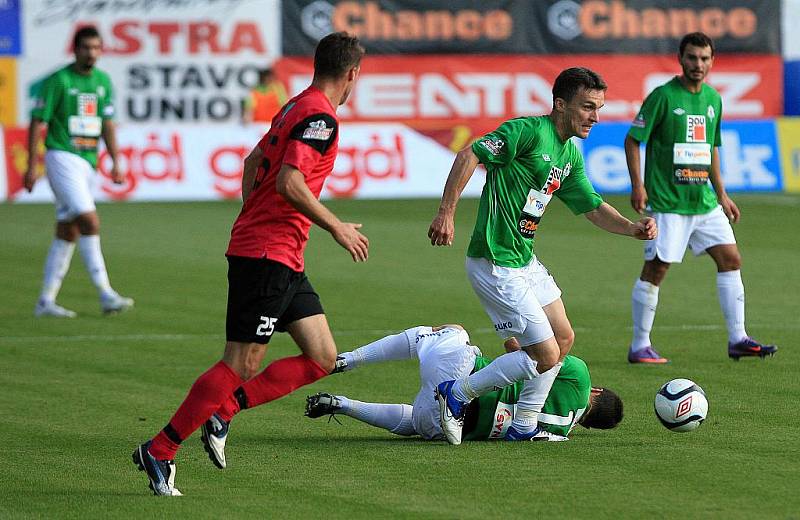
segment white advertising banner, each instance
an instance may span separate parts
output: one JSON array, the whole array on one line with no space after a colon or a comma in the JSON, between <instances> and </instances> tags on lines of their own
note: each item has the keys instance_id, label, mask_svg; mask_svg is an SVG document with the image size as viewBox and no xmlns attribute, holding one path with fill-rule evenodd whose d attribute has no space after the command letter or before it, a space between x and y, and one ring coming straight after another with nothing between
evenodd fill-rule
<instances>
[{"instance_id":1,"label":"white advertising banner","mask_svg":"<svg viewBox=\"0 0 800 520\"><path fill-rule=\"evenodd\" d=\"M154 127L143 125L123 125L117 130L121 167L126 182L118 186L110 181L110 159L105 151L101 151L94 191L98 201L119 200L145 201L164 200L210 200L240 197L242 161L265 131L261 126L220 125L165 125ZM332 174L324 186L322 198L403 198L440 196L454 158L453 152L432 139L399 124L351 124L341 126L338 157ZM32 194L18 188L0 197L18 202L43 202L53 200L47 181L39 180ZM483 170L477 170L464 192L464 196L479 196L484 180Z\"/></svg>"},{"instance_id":2,"label":"white advertising banner","mask_svg":"<svg viewBox=\"0 0 800 520\"><path fill-rule=\"evenodd\" d=\"M64 0L27 0L21 3L24 30L23 53L18 60L17 94L19 121L24 124L29 118L31 92L44 77L73 60L72 41L75 30L86 25L96 25L104 40L104 52L96 66L110 74L115 90L118 121L155 124L178 122L239 122L243 98L257 82L258 70L269 66L280 54L280 0L102 0L86 1Z\"/></svg>"},{"instance_id":3,"label":"white advertising banner","mask_svg":"<svg viewBox=\"0 0 800 520\"><path fill-rule=\"evenodd\" d=\"M797 30L797 23L800 18L800 0L783 0L782 19L783 55L784 59L789 60L800 60L800 31Z\"/></svg>"}]
</instances>

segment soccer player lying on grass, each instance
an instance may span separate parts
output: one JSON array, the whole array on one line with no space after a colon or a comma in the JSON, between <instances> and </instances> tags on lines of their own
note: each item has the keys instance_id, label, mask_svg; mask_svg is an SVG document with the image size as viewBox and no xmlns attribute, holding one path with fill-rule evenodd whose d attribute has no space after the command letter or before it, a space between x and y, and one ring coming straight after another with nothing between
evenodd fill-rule
<instances>
[{"instance_id":1,"label":"soccer player lying on grass","mask_svg":"<svg viewBox=\"0 0 800 520\"><path fill-rule=\"evenodd\" d=\"M440 382L463 377L488 365L491 360L483 356L478 347L471 345L466 331L460 325L445 325L437 327L414 327L397 334L388 336L350 352L338 355L335 372L342 372L377 362L415 358L419 360L421 387L412 405L396 404L366 403L338 395L319 393L307 398L305 415L312 418L335 414L343 414L402 436L419 435L428 440L444 439L439 418L439 407L433 391ZM544 404L539 422L546 434L531 440L564 441L577 424L590 428L611 429L623 419L623 405L619 397L608 389L592 387L587 365L579 358L568 354ZM523 386L522 382L510 383L506 386L486 394L471 402L466 413L463 434L465 440L503 439L512 421L517 401ZM519 345L513 337L505 343L506 351L519 350Z\"/></svg>"}]
</instances>

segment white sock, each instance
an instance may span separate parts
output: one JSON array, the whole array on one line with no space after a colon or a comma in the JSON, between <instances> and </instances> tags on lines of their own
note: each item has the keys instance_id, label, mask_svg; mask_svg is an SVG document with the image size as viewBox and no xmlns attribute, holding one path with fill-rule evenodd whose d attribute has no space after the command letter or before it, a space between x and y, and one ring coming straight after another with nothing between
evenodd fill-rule
<instances>
[{"instance_id":1,"label":"white sock","mask_svg":"<svg viewBox=\"0 0 800 520\"><path fill-rule=\"evenodd\" d=\"M101 297L113 293L109 280L100 246L100 240L98 235L82 235L79 239L79 249L87 271L91 279L98 291Z\"/></svg>"},{"instance_id":2,"label":"white sock","mask_svg":"<svg viewBox=\"0 0 800 520\"><path fill-rule=\"evenodd\" d=\"M650 335L655 317L658 301L659 287L641 279L637 279L633 287L632 296L633 338L630 348L635 352L651 345Z\"/></svg>"},{"instance_id":3,"label":"white sock","mask_svg":"<svg viewBox=\"0 0 800 520\"><path fill-rule=\"evenodd\" d=\"M340 354L347 362L347 370L366 364L376 363L385 361L398 360L417 358L416 344L410 339L416 337L417 331L420 327L414 327L403 332L385 337L351 351Z\"/></svg>"},{"instance_id":4,"label":"white sock","mask_svg":"<svg viewBox=\"0 0 800 520\"><path fill-rule=\"evenodd\" d=\"M40 301L49 302L54 302L61 287L64 278L69 268L75 247L74 242L69 242L58 238L54 238L48 253L44 268L44 273L42 290L40 296Z\"/></svg>"},{"instance_id":5,"label":"white sock","mask_svg":"<svg viewBox=\"0 0 800 520\"><path fill-rule=\"evenodd\" d=\"M518 401L515 414L511 425L518 431L523 433L532 431L538 424L538 416L541 411L555 379L559 372L562 365L563 364L559 362L550 369L542 373L536 378L526 380Z\"/></svg>"},{"instance_id":6,"label":"white sock","mask_svg":"<svg viewBox=\"0 0 800 520\"><path fill-rule=\"evenodd\" d=\"M452 393L455 398L463 402L468 402L496 388L501 388L517 381L534 378L540 375L536 370L537 362L531 359L525 351L521 350L502 355L495 359L490 364L467 377L456 381L452 389Z\"/></svg>"},{"instance_id":7,"label":"white sock","mask_svg":"<svg viewBox=\"0 0 800 520\"><path fill-rule=\"evenodd\" d=\"M388 404L363 402L341 396L335 396L339 399L341 406L341 413L376 427L382 428L396 434L405 436L416 435L412 422L413 406L406 404Z\"/></svg>"},{"instance_id":8,"label":"white sock","mask_svg":"<svg viewBox=\"0 0 800 520\"><path fill-rule=\"evenodd\" d=\"M728 333L730 343L735 343L740 341L746 337L745 324L745 295L740 270L733 270L735 271L717 272L717 288L720 305L726 322Z\"/></svg>"}]
</instances>

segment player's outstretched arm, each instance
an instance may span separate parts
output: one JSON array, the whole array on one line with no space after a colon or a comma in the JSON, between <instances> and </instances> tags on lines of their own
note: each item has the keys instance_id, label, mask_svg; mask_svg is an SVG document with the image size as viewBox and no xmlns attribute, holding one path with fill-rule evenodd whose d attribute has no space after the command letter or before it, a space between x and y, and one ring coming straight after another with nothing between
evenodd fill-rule
<instances>
[{"instance_id":1,"label":"player's outstretched arm","mask_svg":"<svg viewBox=\"0 0 800 520\"><path fill-rule=\"evenodd\" d=\"M276 190L282 196L296 209L316 224L330 233L339 244L350 253L354 261L358 262L367 260L369 243L368 238L358 231L363 225L359 223L342 222L314 196L306 184L304 174L292 166L284 164L281 168L276 179Z\"/></svg>"},{"instance_id":2,"label":"player's outstretched arm","mask_svg":"<svg viewBox=\"0 0 800 520\"><path fill-rule=\"evenodd\" d=\"M631 181L631 193L630 200L632 208L639 214L644 214L647 205L648 197L643 182L640 170L640 142L628 135L625 140L624 145L628 170Z\"/></svg>"},{"instance_id":3,"label":"player's outstretched arm","mask_svg":"<svg viewBox=\"0 0 800 520\"><path fill-rule=\"evenodd\" d=\"M463 190L473 173L479 162L478 158L469 146L459 151L447 179L437 215L430 225L428 233L432 245L452 245L454 234L454 217L457 204Z\"/></svg>"},{"instance_id":4,"label":"player's outstretched arm","mask_svg":"<svg viewBox=\"0 0 800 520\"><path fill-rule=\"evenodd\" d=\"M722 179L719 155L719 148L715 147L712 151L712 158L709 178L714 189L719 203L730 222L735 223L739 221L740 215L740 211L738 207L727 194Z\"/></svg>"},{"instance_id":5,"label":"player's outstretched arm","mask_svg":"<svg viewBox=\"0 0 800 520\"><path fill-rule=\"evenodd\" d=\"M657 227L654 219L650 217L643 218L636 222L631 221L622 215L612 206L604 202L595 209L585 214L586 218L595 225L603 229L612 233L630 236L640 240L650 240L655 238L657 234Z\"/></svg>"}]
</instances>

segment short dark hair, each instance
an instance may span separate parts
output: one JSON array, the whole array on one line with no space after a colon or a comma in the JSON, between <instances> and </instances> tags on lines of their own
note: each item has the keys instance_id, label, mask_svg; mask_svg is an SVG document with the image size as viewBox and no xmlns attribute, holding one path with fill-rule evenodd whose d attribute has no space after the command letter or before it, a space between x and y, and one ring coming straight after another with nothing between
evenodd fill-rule
<instances>
[{"instance_id":1,"label":"short dark hair","mask_svg":"<svg viewBox=\"0 0 800 520\"><path fill-rule=\"evenodd\" d=\"M616 427L621 421L623 417L623 405L622 401L617 394L610 390L605 388L601 388L599 394L593 400L589 411L579 423L587 428L608 429Z\"/></svg>"},{"instance_id":2,"label":"short dark hair","mask_svg":"<svg viewBox=\"0 0 800 520\"><path fill-rule=\"evenodd\" d=\"M587 90L600 90L605 91L608 87L599 74L587 68L581 67L572 67L564 70L559 74L554 83L552 91L554 102L556 98L561 98L567 102L571 101L582 86Z\"/></svg>"},{"instance_id":3,"label":"short dark hair","mask_svg":"<svg viewBox=\"0 0 800 520\"><path fill-rule=\"evenodd\" d=\"M264 69L259 69L258 74L259 81L261 82L269 78L274 76L274 71L270 68L262 68Z\"/></svg>"},{"instance_id":4,"label":"short dark hair","mask_svg":"<svg viewBox=\"0 0 800 520\"><path fill-rule=\"evenodd\" d=\"M89 26L85 26L76 31L73 38L73 50L78 48L84 39L94 38L98 38L102 40L101 36L99 32L96 27L91 25Z\"/></svg>"},{"instance_id":5,"label":"short dark hair","mask_svg":"<svg viewBox=\"0 0 800 520\"><path fill-rule=\"evenodd\" d=\"M698 47L710 47L712 56L714 56L715 49L714 44L712 39L704 33L700 32L694 32L685 35L681 40L679 46L679 57L682 57L685 49L687 45L692 45Z\"/></svg>"},{"instance_id":6,"label":"short dark hair","mask_svg":"<svg viewBox=\"0 0 800 520\"><path fill-rule=\"evenodd\" d=\"M342 31L329 34L320 40L316 48L314 58L314 77L337 78L343 75L350 69L359 65L366 50L361 46L358 37Z\"/></svg>"}]
</instances>

